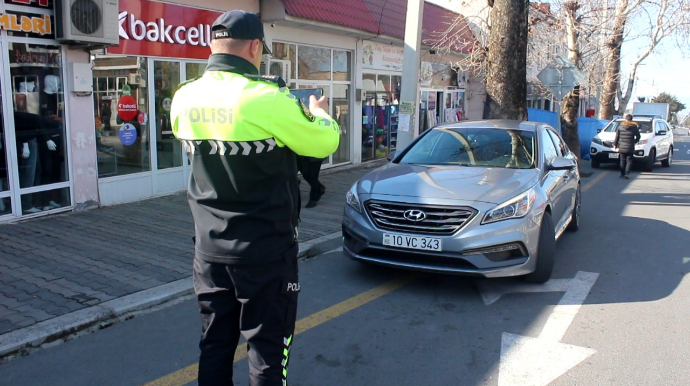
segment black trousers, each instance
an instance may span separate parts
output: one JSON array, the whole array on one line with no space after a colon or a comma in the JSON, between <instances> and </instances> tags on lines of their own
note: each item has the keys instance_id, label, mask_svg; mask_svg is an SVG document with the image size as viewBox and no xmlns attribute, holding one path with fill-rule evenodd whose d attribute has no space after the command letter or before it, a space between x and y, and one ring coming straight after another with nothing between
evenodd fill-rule
<instances>
[{"instance_id":1,"label":"black trousers","mask_svg":"<svg viewBox=\"0 0 690 386\"><path fill-rule=\"evenodd\" d=\"M632 152L630 153L620 153L619 158L620 156L620 168L621 176L629 174L631 167L633 163L633 154Z\"/></svg>"},{"instance_id":2,"label":"black trousers","mask_svg":"<svg viewBox=\"0 0 690 386\"><path fill-rule=\"evenodd\" d=\"M206 262L197 257L194 260L193 279L201 314L203 333L201 337L198 382L199 386L233 386L233 368L235 352L241 335L247 342L250 386L286 386L287 370L295 324L299 286L296 246L280 261L268 264L252 265L230 265Z\"/></svg>"},{"instance_id":3,"label":"black trousers","mask_svg":"<svg viewBox=\"0 0 690 386\"><path fill-rule=\"evenodd\" d=\"M310 201L319 201L323 191L325 190L325 186L319 182L320 169L322 164L320 159L315 159L308 157L297 156L297 163L298 169L305 180L310 184Z\"/></svg>"}]
</instances>

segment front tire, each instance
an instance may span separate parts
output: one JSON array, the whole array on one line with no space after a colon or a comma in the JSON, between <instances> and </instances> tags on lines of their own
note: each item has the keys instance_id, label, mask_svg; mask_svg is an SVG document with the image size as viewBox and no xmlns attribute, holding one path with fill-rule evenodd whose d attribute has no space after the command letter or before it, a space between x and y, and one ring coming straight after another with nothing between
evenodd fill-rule
<instances>
[{"instance_id":1,"label":"front tire","mask_svg":"<svg viewBox=\"0 0 690 386\"><path fill-rule=\"evenodd\" d=\"M598 161L593 158L591 160L591 167L594 168L600 168L600 162Z\"/></svg>"},{"instance_id":2,"label":"front tire","mask_svg":"<svg viewBox=\"0 0 690 386\"><path fill-rule=\"evenodd\" d=\"M535 283L539 284L547 282L551 277L555 261L555 252L556 248L555 233L551 213L545 212L542 221L540 231L536 265L535 270L531 273L524 276L524 280L531 283Z\"/></svg>"},{"instance_id":3,"label":"front tire","mask_svg":"<svg viewBox=\"0 0 690 386\"><path fill-rule=\"evenodd\" d=\"M649 172L653 171L653 166L656 161L656 150L651 148L649 156L644 161L644 170L645 172Z\"/></svg>"},{"instance_id":4,"label":"front tire","mask_svg":"<svg viewBox=\"0 0 690 386\"><path fill-rule=\"evenodd\" d=\"M581 188L579 184L578 184L576 196L575 206L571 215L571 220L567 228L568 231L574 232L578 230L580 226L581 201Z\"/></svg>"},{"instance_id":5,"label":"front tire","mask_svg":"<svg viewBox=\"0 0 690 386\"><path fill-rule=\"evenodd\" d=\"M668 155L666 159L662 161L661 162L662 166L665 167L670 167L672 163L673 159L673 147L670 147Z\"/></svg>"}]
</instances>

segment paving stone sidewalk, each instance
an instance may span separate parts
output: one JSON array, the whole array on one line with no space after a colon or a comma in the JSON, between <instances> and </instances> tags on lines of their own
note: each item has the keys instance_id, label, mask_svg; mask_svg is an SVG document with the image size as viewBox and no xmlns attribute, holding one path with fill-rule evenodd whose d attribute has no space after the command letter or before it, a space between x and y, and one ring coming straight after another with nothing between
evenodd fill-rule
<instances>
[{"instance_id":1,"label":"paving stone sidewalk","mask_svg":"<svg viewBox=\"0 0 690 386\"><path fill-rule=\"evenodd\" d=\"M133 203L9 224L0 225L0 343L4 334L81 309L182 279L191 276L193 223L184 192L173 195ZM302 209L299 241L304 242L340 231L345 194L354 181L382 163L378 162L354 167L327 170L322 172L321 182L328 188L318 206L311 209ZM308 200L308 184L302 182L301 188L303 206Z\"/></svg>"}]
</instances>

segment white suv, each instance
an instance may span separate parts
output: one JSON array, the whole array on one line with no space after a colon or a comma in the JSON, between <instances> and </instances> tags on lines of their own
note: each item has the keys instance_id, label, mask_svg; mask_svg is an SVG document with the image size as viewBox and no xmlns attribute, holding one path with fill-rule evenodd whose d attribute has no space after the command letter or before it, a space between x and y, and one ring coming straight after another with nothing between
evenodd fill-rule
<instances>
[{"instance_id":1,"label":"white suv","mask_svg":"<svg viewBox=\"0 0 690 386\"><path fill-rule=\"evenodd\" d=\"M640 141L636 144L634 154L634 160L643 164L644 171L652 171L654 164L659 160L664 167L668 167L672 164L674 144L673 133L667 122L662 119L636 116L632 120L637 123L640 129L641 137ZM619 163L619 155L618 150L613 150L613 145L617 131L624 119L614 119L602 130L598 130L598 134L592 139L590 150L591 164L593 168L598 168L601 163Z\"/></svg>"}]
</instances>

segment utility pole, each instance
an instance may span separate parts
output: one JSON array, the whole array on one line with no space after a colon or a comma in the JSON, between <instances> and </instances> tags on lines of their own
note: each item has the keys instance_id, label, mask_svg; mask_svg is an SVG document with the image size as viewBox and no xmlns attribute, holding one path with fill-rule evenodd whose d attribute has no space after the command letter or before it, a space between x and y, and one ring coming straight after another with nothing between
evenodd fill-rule
<instances>
[{"instance_id":1,"label":"utility pole","mask_svg":"<svg viewBox=\"0 0 690 386\"><path fill-rule=\"evenodd\" d=\"M423 14L424 0L408 0L405 34L402 81L401 88L399 120L396 150L401 151L412 142L416 128L419 126L419 106L418 102L419 96L418 83L419 85L421 37Z\"/></svg>"}]
</instances>

